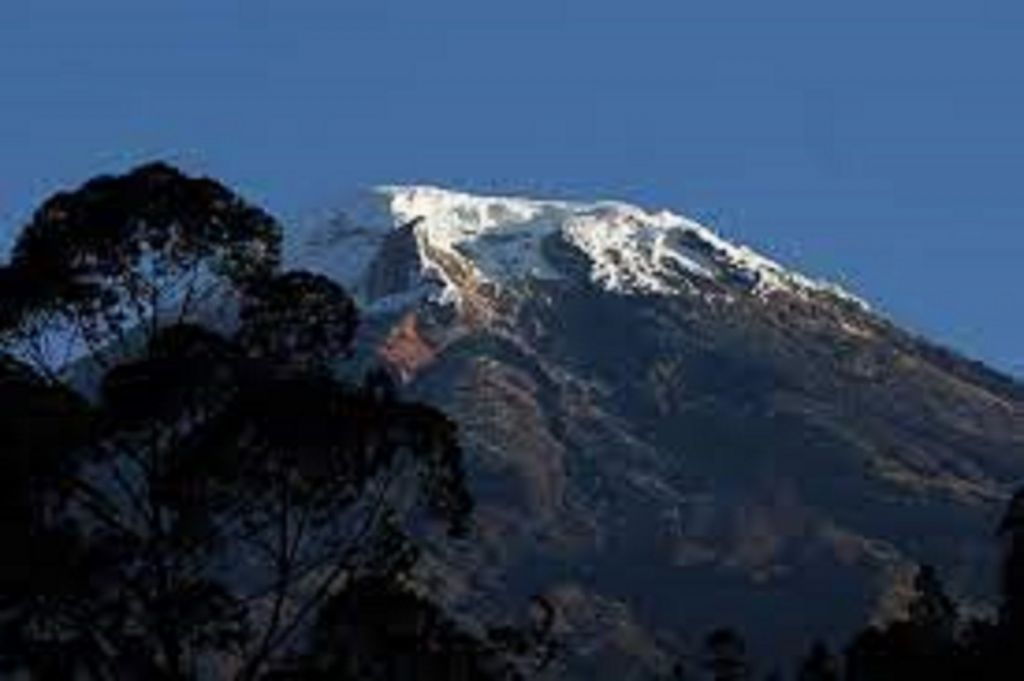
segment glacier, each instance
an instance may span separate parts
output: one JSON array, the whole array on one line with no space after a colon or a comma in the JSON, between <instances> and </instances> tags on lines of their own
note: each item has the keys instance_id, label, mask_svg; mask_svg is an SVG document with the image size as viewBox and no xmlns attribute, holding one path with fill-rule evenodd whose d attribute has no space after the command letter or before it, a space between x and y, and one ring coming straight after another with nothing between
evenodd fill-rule
<instances>
[{"instance_id":1,"label":"glacier","mask_svg":"<svg viewBox=\"0 0 1024 681\"><path fill-rule=\"evenodd\" d=\"M766 298L780 292L801 297L830 296L869 310L867 302L834 284L799 274L743 245L733 244L699 223L664 209L654 212L620 201L585 202L477 195L426 185L387 185L360 192L345 209L299 230L286 246L286 259L291 265L319 271L346 285L369 312L393 309L421 299L458 306L461 302L460 285L452 274L451 261L471 271L477 281L501 289L530 279L547 280L564 278L567 274L547 257L545 243L557 240L585 256L591 282L606 290L627 295L674 295L690 291L692 278L740 283L754 296ZM388 240L400 229L408 231L417 252L408 264L415 269L407 287L380 295L370 290L369 280L374 261Z\"/></svg>"}]
</instances>

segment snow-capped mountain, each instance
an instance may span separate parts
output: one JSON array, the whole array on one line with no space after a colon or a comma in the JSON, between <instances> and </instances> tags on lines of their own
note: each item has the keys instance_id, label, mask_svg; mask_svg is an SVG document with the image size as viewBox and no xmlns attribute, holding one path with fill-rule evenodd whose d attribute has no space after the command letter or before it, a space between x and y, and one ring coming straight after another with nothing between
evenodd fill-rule
<instances>
[{"instance_id":1,"label":"snow-capped mountain","mask_svg":"<svg viewBox=\"0 0 1024 681\"><path fill-rule=\"evenodd\" d=\"M385 186L364 193L350 212L338 214L336 219L299 247L297 257L306 267L316 265L347 284L366 306L391 306L396 295L403 299L415 289L437 302L460 304L460 277L471 273L477 282L500 288L530 280L556 280L566 278L549 253L560 244L578 251L586 259L588 279L605 291L627 294L681 294L695 291L691 278L740 284L758 297L780 291L805 297L827 294L867 307L865 303L834 285L804 277L743 246L732 245L702 225L667 211L652 213L626 203L607 201L590 203L479 196L427 186ZM403 282L381 279L384 260L395 257L393 242L408 239L409 272L402 272Z\"/></svg>"},{"instance_id":2,"label":"snow-capped mountain","mask_svg":"<svg viewBox=\"0 0 1024 681\"><path fill-rule=\"evenodd\" d=\"M428 187L383 187L292 237L290 264L327 273L351 289L367 311L366 346L404 376L412 393L439 405L461 425L479 507L476 548L437 557L433 578L455 606L487 613L542 591L559 603L581 678L626 678L639 667L657 671L713 627L729 623L746 631L759 654L789 660L814 636L843 636L869 618L899 614L915 564L933 562L953 589L983 605L994 589L996 554L991 531L1010 487L1024 478L1024 388L1012 380L901 330L848 292L802 276L683 217L613 202L586 203L483 197Z\"/></svg>"}]
</instances>

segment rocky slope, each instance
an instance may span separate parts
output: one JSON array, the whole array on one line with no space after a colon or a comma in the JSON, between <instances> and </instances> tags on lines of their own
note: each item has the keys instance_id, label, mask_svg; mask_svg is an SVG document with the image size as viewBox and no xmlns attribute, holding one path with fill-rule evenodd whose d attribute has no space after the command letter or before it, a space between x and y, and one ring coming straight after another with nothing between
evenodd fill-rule
<instances>
[{"instance_id":1,"label":"rocky slope","mask_svg":"<svg viewBox=\"0 0 1024 681\"><path fill-rule=\"evenodd\" d=\"M842 636L869 618L898 615L915 563L934 562L955 590L983 605L994 587L995 548L992 529L1008 492L1024 473L1024 389L1020 384L903 331L842 289L801 276L680 216L609 202L591 204L478 197L426 187L377 189L293 242L291 263L330 274L356 293L369 315L365 342L403 377L411 391L441 406L461 424L479 503L477 544L437 558L438 591L469 612L498 612L533 593L545 593L561 605L563 635L572 642L573 668L586 677L619 678L664 666L671 656L691 648L710 627L732 623L747 632L759 656L789 659L813 636Z\"/></svg>"}]
</instances>

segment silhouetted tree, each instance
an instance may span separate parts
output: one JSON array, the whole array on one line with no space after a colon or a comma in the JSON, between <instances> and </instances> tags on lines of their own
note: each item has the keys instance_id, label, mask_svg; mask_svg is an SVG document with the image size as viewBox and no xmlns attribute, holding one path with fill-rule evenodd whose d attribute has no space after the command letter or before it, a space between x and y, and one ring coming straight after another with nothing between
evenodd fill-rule
<instances>
[{"instance_id":1,"label":"silhouetted tree","mask_svg":"<svg viewBox=\"0 0 1024 681\"><path fill-rule=\"evenodd\" d=\"M10 296L13 312L1 314L6 347L31 359L45 378L11 359L0 365L0 404L18 407L0 418L0 450L14 472L3 529L7 547L30 542L22 560L6 560L0 570L0 672L27 671L37 678L155 679L258 678L307 637L320 609L341 589L399 579L410 570L419 554L409 532L437 519L452 535L464 533L470 506L454 424L433 408L401 401L394 393L343 384L328 371L331 361L347 354L357 322L355 306L341 288L317 275L295 272L275 276L277 233L275 222L209 180L190 180L167 166L153 165L119 178L103 178L47 202L19 240L13 264L0 275L0 295ZM77 332L93 352L112 351L93 407L56 382L64 366L38 350L51 341L34 336ZM201 326L202 301L238 309L240 323L234 336Z\"/></svg>"},{"instance_id":2,"label":"silhouetted tree","mask_svg":"<svg viewBox=\"0 0 1024 681\"><path fill-rule=\"evenodd\" d=\"M914 595L908 606L909 619L915 630L921 646L927 648L939 648L948 647L953 644L958 619L956 606L946 593L933 566L924 565L919 568L914 580Z\"/></svg>"},{"instance_id":3,"label":"silhouetted tree","mask_svg":"<svg viewBox=\"0 0 1024 681\"><path fill-rule=\"evenodd\" d=\"M133 654L171 678L189 678L202 672L210 654L245 660L238 678L255 678L273 657L298 639L328 595L360 571L392 577L410 569L417 555L405 534L405 521L415 516L419 501L430 515L444 519L453 532L461 531L469 506L453 424L431 408L400 402L381 403L324 375L278 374L275 366L252 360L228 340L194 327L172 327L154 339L151 356L113 369L104 381L95 443L96 461L71 480L61 498L69 518L87 519L80 529L86 545L109 558L98 567L88 605L117 615L108 625L94 614L81 624L105 635L113 649L129 629Z\"/></svg>"},{"instance_id":4,"label":"silhouetted tree","mask_svg":"<svg viewBox=\"0 0 1024 681\"><path fill-rule=\"evenodd\" d=\"M956 638L957 614L955 604L947 595L935 571L930 565L920 567L914 579L914 594L908 606L908 619L891 623L884 627L871 627L857 636L847 650L847 676L849 681L900 679L909 678L954 679L963 656Z\"/></svg>"},{"instance_id":5,"label":"silhouetted tree","mask_svg":"<svg viewBox=\"0 0 1024 681\"><path fill-rule=\"evenodd\" d=\"M285 363L308 370L322 370L344 358L353 340L358 321L356 305L340 286L322 275L296 271L283 274L259 283L250 293L249 303L242 310L241 317L242 325L237 339L250 355L280 364Z\"/></svg>"},{"instance_id":6,"label":"silhouetted tree","mask_svg":"<svg viewBox=\"0 0 1024 681\"><path fill-rule=\"evenodd\" d=\"M669 674L669 678L672 681L685 681L691 678L687 670L686 664L682 661L676 661L672 666Z\"/></svg>"},{"instance_id":7,"label":"silhouetted tree","mask_svg":"<svg viewBox=\"0 0 1024 681\"><path fill-rule=\"evenodd\" d=\"M720 628L711 632L705 639L704 647L703 666L715 681L741 681L749 678L750 670L746 658L746 645L742 637L734 630L727 628Z\"/></svg>"},{"instance_id":8,"label":"silhouetted tree","mask_svg":"<svg viewBox=\"0 0 1024 681\"><path fill-rule=\"evenodd\" d=\"M190 178L168 164L156 163L142 166L125 175L97 177L73 191L58 193L43 203L16 242L10 264L0 271L0 296L4 301L0 330L4 341L51 379L55 371L86 350L96 360L108 353L121 354L142 341L153 339L162 326L189 321L225 289L239 289L272 273L279 263L280 228L270 216L242 200L221 184L206 178Z\"/></svg>"},{"instance_id":9,"label":"silhouetted tree","mask_svg":"<svg viewBox=\"0 0 1024 681\"><path fill-rule=\"evenodd\" d=\"M88 405L72 391L40 379L29 367L8 356L0 355L0 471L0 573L0 642L0 677L30 664L49 673L52 678L67 678L63 667L76 658L82 642L65 636L50 636L45 629L30 639L23 636L24 624L32 612L53 602L86 595L89 586L80 572L68 574L68 557L81 555L73 527L52 522L59 510L50 501L48 492L79 468L83 460L69 455L84 441L90 428L92 414Z\"/></svg>"},{"instance_id":10,"label":"silhouetted tree","mask_svg":"<svg viewBox=\"0 0 1024 681\"><path fill-rule=\"evenodd\" d=\"M808 654L801 663L796 676L797 681L840 681L840 666L839 662L823 642L817 641L812 646Z\"/></svg>"},{"instance_id":11,"label":"silhouetted tree","mask_svg":"<svg viewBox=\"0 0 1024 681\"><path fill-rule=\"evenodd\" d=\"M905 623L897 628L890 627L884 631L876 627L870 627L859 633L851 642L846 650L846 681L897 681L912 677L907 675L914 668L907 656L909 647L902 638L906 631Z\"/></svg>"},{"instance_id":12,"label":"silhouetted tree","mask_svg":"<svg viewBox=\"0 0 1024 681\"><path fill-rule=\"evenodd\" d=\"M1024 490L1020 490L1012 499L999 527L1005 550L1002 571L1002 601L998 620L977 618L961 621L956 602L947 594L935 569L928 565L921 566L915 576L906 618L883 625L872 625L857 633L846 646L843 664L820 642L815 643L797 666L798 681L905 681L909 679L926 679L930 681L1016 681L1024 668L1024 647L1022 638L1024 598ZM749 674L742 639L730 629L719 629L709 635L704 646L703 665L714 679L744 678Z\"/></svg>"},{"instance_id":13,"label":"silhouetted tree","mask_svg":"<svg viewBox=\"0 0 1024 681\"><path fill-rule=\"evenodd\" d=\"M1016 646L1024 646L1024 488L1015 494L1010 502L999 526L999 532L1004 544L1004 554L1002 566L1001 583L1002 601L1000 611L1000 625L1010 644Z\"/></svg>"},{"instance_id":14,"label":"silhouetted tree","mask_svg":"<svg viewBox=\"0 0 1024 681\"><path fill-rule=\"evenodd\" d=\"M967 622L959 636L958 656L954 670L947 676L954 679L969 679L977 681L995 681L1007 678L1005 674L1010 673L1009 678L1017 678L1012 670L1021 668L1006 657L1004 640L997 622L993 622L986 619L975 619Z\"/></svg>"},{"instance_id":15,"label":"silhouetted tree","mask_svg":"<svg viewBox=\"0 0 1024 681\"><path fill-rule=\"evenodd\" d=\"M536 622L523 626L500 627L500 633L475 631L460 625L433 602L398 581L373 576L356 580L330 601L320 613L308 653L298 656L266 677L267 681L359 680L364 681L506 681L530 678L545 668L548 662L538 663L550 643L550 631L546 622L543 634L535 628Z\"/></svg>"}]
</instances>

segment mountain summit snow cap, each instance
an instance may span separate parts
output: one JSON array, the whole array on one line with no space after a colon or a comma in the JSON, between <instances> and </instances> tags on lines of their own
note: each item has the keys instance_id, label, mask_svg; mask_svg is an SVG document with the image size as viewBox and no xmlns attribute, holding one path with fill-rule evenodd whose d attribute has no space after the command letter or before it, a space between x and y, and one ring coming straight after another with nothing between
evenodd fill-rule
<instances>
[{"instance_id":1,"label":"mountain summit snow cap","mask_svg":"<svg viewBox=\"0 0 1024 681\"><path fill-rule=\"evenodd\" d=\"M761 298L779 290L802 296L824 294L867 308L864 302L832 284L807 278L743 246L734 245L698 223L668 211L652 213L633 205L612 201L584 202L481 196L428 186L381 186L361 195L348 209L314 231L299 255L299 266L322 270L350 287L365 306L386 308L425 296L442 303L459 303L461 279L471 273L473 280L503 288L531 279L559 280L569 275L550 257L553 246L568 246L585 257L590 281L606 290L627 295L679 295L692 292L694 278L728 283Z\"/></svg>"}]
</instances>

